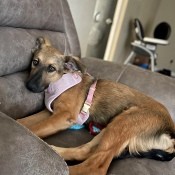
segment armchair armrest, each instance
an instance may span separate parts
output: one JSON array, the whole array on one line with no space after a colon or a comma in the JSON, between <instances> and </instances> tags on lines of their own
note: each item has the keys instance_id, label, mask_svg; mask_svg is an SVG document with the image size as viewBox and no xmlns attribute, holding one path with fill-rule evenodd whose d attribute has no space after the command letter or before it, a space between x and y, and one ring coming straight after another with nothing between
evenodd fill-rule
<instances>
[{"instance_id":1,"label":"armchair armrest","mask_svg":"<svg viewBox=\"0 0 175 175\"><path fill-rule=\"evenodd\" d=\"M68 175L68 169L66 164L62 158L57 154L44 142L22 126L6 115L0 112L0 138L1 142L0 147L0 174L8 175L6 174L15 175L24 175L22 174L29 175L36 174L53 175L55 174L60 175Z\"/></svg>"},{"instance_id":2,"label":"armchair armrest","mask_svg":"<svg viewBox=\"0 0 175 175\"><path fill-rule=\"evenodd\" d=\"M109 79L111 80L118 81L119 79L126 67L126 65L123 65L112 62L106 61L96 58L82 58L82 62L86 65L87 69L87 72L91 74L97 78Z\"/></svg>"}]
</instances>

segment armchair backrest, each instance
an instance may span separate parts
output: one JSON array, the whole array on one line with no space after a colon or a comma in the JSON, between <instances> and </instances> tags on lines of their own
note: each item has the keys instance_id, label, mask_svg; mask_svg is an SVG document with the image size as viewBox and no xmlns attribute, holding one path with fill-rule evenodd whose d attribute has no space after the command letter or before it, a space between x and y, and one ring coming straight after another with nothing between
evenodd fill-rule
<instances>
[{"instance_id":1,"label":"armchair backrest","mask_svg":"<svg viewBox=\"0 0 175 175\"><path fill-rule=\"evenodd\" d=\"M32 54L31 50L35 45L36 38L40 36L44 36L49 38L53 42L54 46L60 50L63 54L70 55L80 56L80 48L78 39L76 31L74 24L67 1L65 0L23 0L25 1L19 0L0 0L0 64L0 76L13 73L20 71L25 70L29 67Z\"/></svg>"}]
</instances>

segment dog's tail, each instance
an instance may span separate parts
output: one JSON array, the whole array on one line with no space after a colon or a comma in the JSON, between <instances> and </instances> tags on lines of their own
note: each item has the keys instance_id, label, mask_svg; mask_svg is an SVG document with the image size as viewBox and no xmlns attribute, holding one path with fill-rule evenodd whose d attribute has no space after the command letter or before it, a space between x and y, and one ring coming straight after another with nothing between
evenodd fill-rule
<instances>
[{"instance_id":1,"label":"dog's tail","mask_svg":"<svg viewBox=\"0 0 175 175\"><path fill-rule=\"evenodd\" d=\"M129 144L129 154L133 157L143 157L158 160L164 161L168 161L172 160L175 156L175 132L171 133L165 133L148 137L138 137L132 138Z\"/></svg>"}]
</instances>

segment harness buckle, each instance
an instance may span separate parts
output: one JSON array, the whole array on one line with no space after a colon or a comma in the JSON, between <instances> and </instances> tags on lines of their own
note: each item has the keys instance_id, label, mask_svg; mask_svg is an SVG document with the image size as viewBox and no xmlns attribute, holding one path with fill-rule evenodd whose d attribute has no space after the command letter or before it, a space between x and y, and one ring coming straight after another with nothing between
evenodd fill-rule
<instances>
[{"instance_id":1,"label":"harness buckle","mask_svg":"<svg viewBox=\"0 0 175 175\"><path fill-rule=\"evenodd\" d=\"M81 111L85 113L88 113L89 111L89 109L91 105L88 103L84 103L83 107Z\"/></svg>"}]
</instances>

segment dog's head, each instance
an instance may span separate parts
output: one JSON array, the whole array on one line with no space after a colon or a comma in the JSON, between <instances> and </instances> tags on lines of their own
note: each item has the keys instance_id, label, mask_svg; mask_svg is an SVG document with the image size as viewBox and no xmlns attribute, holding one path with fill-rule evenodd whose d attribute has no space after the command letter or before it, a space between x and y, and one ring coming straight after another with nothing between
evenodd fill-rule
<instances>
[{"instance_id":1,"label":"dog's head","mask_svg":"<svg viewBox=\"0 0 175 175\"><path fill-rule=\"evenodd\" d=\"M32 51L34 55L33 56L30 75L26 85L28 89L34 92L41 92L47 88L51 82L54 82L61 78L64 73L79 71L83 73L85 72L85 66L80 62L79 58L68 56L64 56L63 54L53 47L49 40L45 38L41 37L37 39L35 48Z\"/></svg>"}]
</instances>

